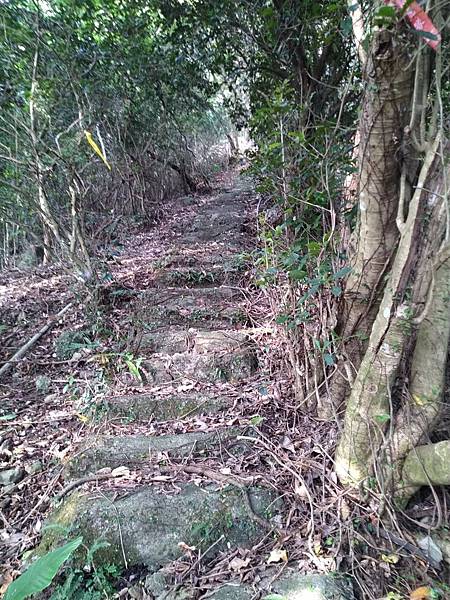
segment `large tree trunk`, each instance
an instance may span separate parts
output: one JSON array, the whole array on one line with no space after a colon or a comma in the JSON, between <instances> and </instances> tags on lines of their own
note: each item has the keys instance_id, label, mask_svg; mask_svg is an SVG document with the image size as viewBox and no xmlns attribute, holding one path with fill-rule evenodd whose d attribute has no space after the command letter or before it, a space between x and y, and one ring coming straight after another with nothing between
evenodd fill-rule
<instances>
[{"instance_id":1,"label":"large tree trunk","mask_svg":"<svg viewBox=\"0 0 450 600\"><path fill-rule=\"evenodd\" d=\"M397 65L406 66L399 29L388 32L377 31L367 59L371 88L366 94L360 129L361 141L358 241L345 294L341 332L344 336L342 361L339 366L351 378L351 388L347 393L343 431L336 455L336 471L341 481L357 487L374 477L383 492L391 492L404 503L417 488L426 483L440 484L450 481L450 468L444 463L448 457L448 444L424 446L441 414L445 374L450 336L450 264L448 186L449 169L443 158L449 148L424 100L428 93L429 58L422 52L412 63L416 70L413 87L410 71L399 75ZM332 383L331 389L339 401L346 393L347 382L340 372ZM410 139L414 140L415 152L422 152L420 171L416 177L416 156L408 156L405 151ZM424 136L427 113L431 115L428 139ZM415 129L420 125L420 144ZM359 340L369 333L368 343Z\"/></svg>"},{"instance_id":2,"label":"large tree trunk","mask_svg":"<svg viewBox=\"0 0 450 600\"><path fill-rule=\"evenodd\" d=\"M374 461L379 456L392 420L394 408L398 401L393 398L396 383L405 359L405 353L415 332L417 314L424 310L427 295L437 293L432 302L441 302L439 326L442 334L440 341L445 347L443 360L439 366L435 363L436 369L445 369L446 350L448 343L446 328L448 324L448 297L442 291L442 277L446 269L446 262L435 264L436 255L426 251L442 243L442 215L443 203L436 198L441 195L443 184L442 171L438 181L433 181L433 172L441 166L439 152L440 144L438 139L431 145L424 160L416 190L409 207L408 216L396 253L382 301L373 325L369 343L347 401L343 433L336 457L336 468L341 480L358 484L368 478L373 469ZM397 425L392 440L397 448L388 452L397 462L415 445L413 431L409 424L410 413L404 415L401 410L397 415ZM423 354L422 342L430 323L429 317L422 319L417 332L413 363L416 373L411 373L418 386L417 376L427 367L419 359ZM431 210L425 211L428 189L434 182L433 194L435 200ZM430 244L424 244L420 226L426 215ZM425 273L432 274L433 284L429 285L424 277ZM435 389L441 402L442 384ZM415 279L420 276L421 287L414 285ZM426 411L434 414L435 408L429 405ZM413 445L405 443L405 434ZM433 386L439 382L429 381L428 385ZM407 395L414 394L412 385ZM406 419L407 427L401 426ZM422 435L429 430L425 428Z\"/></svg>"},{"instance_id":3,"label":"large tree trunk","mask_svg":"<svg viewBox=\"0 0 450 600\"><path fill-rule=\"evenodd\" d=\"M399 193L402 164L402 143L405 127L410 120L409 109L413 92L413 81L410 55L399 48L392 32L383 30L376 33L368 59L364 69L366 89L359 130L359 181L358 185L359 213L358 228L353 242L355 247L350 263L352 268L344 293L338 332L343 341L340 357L335 374L321 408L321 417L330 417L340 406L358 370L377 311L381 295L399 235L396 220L399 202Z\"/></svg>"}]
</instances>

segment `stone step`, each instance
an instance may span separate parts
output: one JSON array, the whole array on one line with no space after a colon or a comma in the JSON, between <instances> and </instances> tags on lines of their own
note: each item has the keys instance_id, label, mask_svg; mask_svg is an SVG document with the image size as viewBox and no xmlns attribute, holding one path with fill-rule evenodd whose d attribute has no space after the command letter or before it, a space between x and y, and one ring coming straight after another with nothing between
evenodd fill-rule
<instances>
[{"instance_id":1,"label":"stone step","mask_svg":"<svg viewBox=\"0 0 450 600\"><path fill-rule=\"evenodd\" d=\"M222 287L185 288L170 287L165 289L155 288L143 292L138 298L135 312L138 319L143 325L147 331L157 329L163 326L182 325L196 327L225 328L238 323L244 323L246 319L244 312L239 308L239 303L243 298L242 294L238 289L224 286Z\"/></svg>"},{"instance_id":2,"label":"stone step","mask_svg":"<svg viewBox=\"0 0 450 600\"><path fill-rule=\"evenodd\" d=\"M169 330L159 330L142 335L141 343L141 349L149 350L154 353L165 354L169 355L186 352L194 354L199 354L233 352L238 352L245 348L250 348L252 345L251 337L252 329L238 329L204 330L193 328L172 328Z\"/></svg>"},{"instance_id":3,"label":"stone step","mask_svg":"<svg viewBox=\"0 0 450 600\"><path fill-rule=\"evenodd\" d=\"M343 574L338 572L306 574L300 573L294 568L287 566L282 569L269 567L258 579L256 584L252 585L244 583L238 579L234 581L227 580L224 584L208 594L208 598L212 600L251 600L255 598L255 592L262 594L262 598L277 600L354 600L355 596L351 579ZM147 576L143 588L154 600L186 600L193 597L193 590L187 587L175 590L172 577L164 568L157 572Z\"/></svg>"},{"instance_id":4,"label":"stone step","mask_svg":"<svg viewBox=\"0 0 450 600\"><path fill-rule=\"evenodd\" d=\"M244 500L242 489L231 485L219 485L215 483L201 487L190 484L180 484L178 493L168 493L155 486L143 487L129 490L124 494L122 489L102 493L76 492L66 499L50 521L50 527L46 529L38 553L44 553L59 543L65 532L70 530L72 538L82 535L84 545L106 542L107 546L100 545L96 553L98 563L133 566L145 565L152 573L184 554L183 545L195 548L195 552L207 552L211 558L221 551L237 547L250 548L267 533L256 515L263 519L272 518L279 508L281 503L273 492L261 487L251 487L247 489L248 502Z\"/></svg>"},{"instance_id":5,"label":"stone step","mask_svg":"<svg viewBox=\"0 0 450 600\"><path fill-rule=\"evenodd\" d=\"M224 395L223 390L198 392L186 391L182 392L171 389L158 388L153 392L109 398L105 401L107 414L122 417L124 422L140 422L154 420L165 421L197 414L213 414L225 410L233 404L234 398Z\"/></svg>"},{"instance_id":6,"label":"stone step","mask_svg":"<svg viewBox=\"0 0 450 600\"><path fill-rule=\"evenodd\" d=\"M241 381L253 375L257 368L256 346L251 339L252 330L200 330L190 329L186 331L155 332L143 336L139 353L147 359L143 364L152 383L157 384L185 379L202 382L227 381L232 382Z\"/></svg>"},{"instance_id":7,"label":"stone step","mask_svg":"<svg viewBox=\"0 0 450 600\"><path fill-rule=\"evenodd\" d=\"M192 432L181 434L170 434L158 436L133 435L121 436L112 436L106 435L87 439L83 448L67 463L65 471L65 478L70 479L81 477L87 474L95 474L100 470L106 468L114 469L122 465L135 470L144 470L158 464L163 457L182 458L180 457L204 455L208 449L210 450L219 445L233 441L236 448L238 447L236 437L244 432L242 428L229 428L205 432Z\"/></svg>"},{"instance_id":8,"label":"stone step","mask_svg":"<svg viewBox=\"0 0 450 600\"><path fill-rule=\"evenodd\" d=\"M245 200L237 197L232 193L224 193L216 198L214 202L201 208L198 213L193 219L183 236L181 240L185 243L205 242L225 239L231 243L238 243L244 236L241 230L245 220Z\"/></svg>"},{"instance_id":9,"label":"stone step","mask_svg":"<svg viewBox=\"0 0 450 600\"><path fill-rule=\"evenodd\" d=\"M237 261L231 261L223 263L206 263L200 260L196 263L189 265L180 260L178 265L162 268L156 273L154 282L158 286L185 286L189 288L208 285L229 285L239 282L242 278L248 265L243 262Z\"/></svg>"}]
</instances>

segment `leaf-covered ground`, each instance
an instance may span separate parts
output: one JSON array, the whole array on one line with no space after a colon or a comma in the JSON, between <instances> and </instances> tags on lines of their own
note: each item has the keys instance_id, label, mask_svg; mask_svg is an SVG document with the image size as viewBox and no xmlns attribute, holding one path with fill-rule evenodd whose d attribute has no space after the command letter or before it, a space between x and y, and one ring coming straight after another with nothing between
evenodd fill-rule
<instances>
[{"instance_id":1,"label":"leaf-covered ground","mask_svg":"<svg viewBox=\"0 0 450 600\"><path fill-rule=\"evenodd\" d=\"M256 483L278 492L285 504L274 531L269 532L255 547L221 552L212 560L200 559L197 550L186 546L184 555L170 567L174 584L191 586L193 598L208 598L208 593L230 579L256 585L269 568L282 573L287 561L301 572L342 570L354 577L355 589L362 598L379 598L389 590L405 599L419 583L428 584L437 576L404 529L376 536L379 520L375 510L364 508L339 485L333 471L333 455L339 427L312 419L292 397L290 382L284 368L285 346L270 313L266 294L253 285L255 267L252 253L256 247L257 211L261 209L260 198L233 171L218 177L212 194L174 199L165 206L165 218L155 227L135 227L131 235L125 233L103 252L104 263L102 293L93 300L56 267L42 267L26 272L14 270L0 274L1 362L5 362L20 346L71 301L74 305L0 382L1 398L0 471L14 469L13 482L0 488L1 548L4 588L20 569L20 557L39 542L45 520L60 495L65 493L64 466L77 453L86 437L104 433L117 436L177 434L218 430L239 425L249 432L245 454L223 453L221 448L204 455L189 469L173 461L151 462L138 468L128 467L116 478L99 478L83 485L94 494L113 490L122 495L145 485L157 486L163 493L174 494L186 480L201 486L215 474L216 483L232 476L244 486ZM175 370L170 382L152 383L148 344L166 344L173 333L173 344L188 344L191 330L238 330L251 327L257 344L259 369L240 383L200 381L193 377L178 377ZM230 401L218 411L187 410L179 417L136 421L111 415L107 408L111 400L149 394L163 401L175 392L179 395L225 397ZM125 571L116 583L121 598L145 598L145 570ZM246 218L238 218L236 231L229 228L232 211L218 211L217 195L229 192L232 204L235 189ZM194 297L197 290L231 289L232 294L206 293L204 304L194 299L182 304L172 291L183 288ZM432 513L427 501L413 507L409 516L424 520ZM189 231L193 232L188 244L180 245Z\"/></svg>"}]
</instances>

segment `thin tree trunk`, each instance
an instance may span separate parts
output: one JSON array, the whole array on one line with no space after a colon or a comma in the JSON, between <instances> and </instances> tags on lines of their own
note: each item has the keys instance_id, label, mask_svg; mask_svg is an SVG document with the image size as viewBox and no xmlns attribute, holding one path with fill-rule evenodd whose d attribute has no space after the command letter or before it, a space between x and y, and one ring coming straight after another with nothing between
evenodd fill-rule
<instances>
[{"instance_id":1,"label":"thin tree trunk","mask_svg":"<svg viewBox=\"0 0 450 600\"><path fill-rule=\"evenodd\" d=\"M29 105L30 125L30 133L33 151L35 159L36 179L38 195L38 203L43 230L44 263L48 263L50 259L51 249L52 235L61 246L62 241L58 225L52 216L45 192L43 181L43 167L39 152L39 147L38 128L35 107L35 99L38 85L37 72L39 57L39 39L38 37L33 63L32 81L31 84Z\"/></svg>"}]
</instances>

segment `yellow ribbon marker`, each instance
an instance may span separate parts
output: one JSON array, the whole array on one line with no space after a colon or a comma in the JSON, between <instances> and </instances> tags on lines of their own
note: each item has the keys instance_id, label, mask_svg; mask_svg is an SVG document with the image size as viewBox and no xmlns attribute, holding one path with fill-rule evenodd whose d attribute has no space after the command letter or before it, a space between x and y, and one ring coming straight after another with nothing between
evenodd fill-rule
<instances>
[{"instance_id":1,"label":"yellow ribbon marker","mask_svg":"<svg viewBox=\"0 0 450 600\"><path fill-rule=\"evenodd\" d=\"M88 131L85 130L84 132L88 142L95 152L102 160L108 169L111 170L111 167L103 153L99 147L93 139L92 134Z\"/></svg>"}]
</instances>

